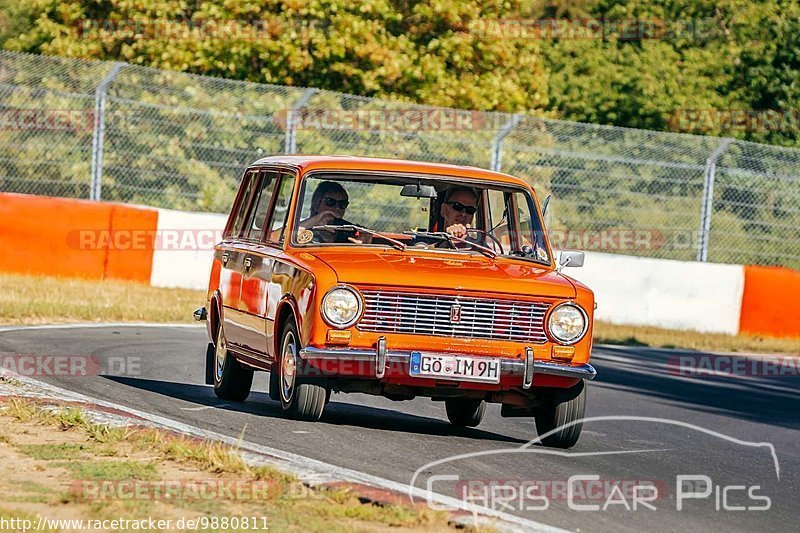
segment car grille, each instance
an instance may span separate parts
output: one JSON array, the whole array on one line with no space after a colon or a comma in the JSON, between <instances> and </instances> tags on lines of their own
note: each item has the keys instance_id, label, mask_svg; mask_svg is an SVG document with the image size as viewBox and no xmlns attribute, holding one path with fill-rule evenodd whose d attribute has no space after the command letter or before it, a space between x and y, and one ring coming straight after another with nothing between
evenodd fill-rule
<instances>
[{"instance_id":1,"label":"car grille","mask_svg":"<svg viewBox=\"0 0 800 533\"><path fill-rule=\"evenodd\" d=\"M362 290L365 306L364 314L356 327L362 331L400 333L512 341L539 344L547 343L547 338L544 329L544 317L549 307L549 303L463 297ZM460 307L460 321L454 323L451 319L452 309L457 303Z\"/></svg>"}]
</instances>

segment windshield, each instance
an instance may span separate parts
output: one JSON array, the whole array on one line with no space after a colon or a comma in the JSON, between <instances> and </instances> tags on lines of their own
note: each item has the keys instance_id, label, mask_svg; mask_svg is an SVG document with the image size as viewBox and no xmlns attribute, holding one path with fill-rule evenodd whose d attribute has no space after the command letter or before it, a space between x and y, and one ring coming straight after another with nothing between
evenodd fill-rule
<instances>
[{"instance_id":1,"label":"windshield","mask_svg":"<svg viewBox=\"0 0 800 533\"><path fill-rule=\"evenodd\" d=\"M551 263L540 218L530 195L525 189L497 184L475 183L465 184L465 180L456 178L422 178L414 176L317 173L304 178L291 242L300 246L346 245L353 246L376 246L397 245L397 240L408 246L462 253L489 253L514 256L547 264ZM454 229L458 224L467 229L464 236Z\"/></svg>"}]
</instances>

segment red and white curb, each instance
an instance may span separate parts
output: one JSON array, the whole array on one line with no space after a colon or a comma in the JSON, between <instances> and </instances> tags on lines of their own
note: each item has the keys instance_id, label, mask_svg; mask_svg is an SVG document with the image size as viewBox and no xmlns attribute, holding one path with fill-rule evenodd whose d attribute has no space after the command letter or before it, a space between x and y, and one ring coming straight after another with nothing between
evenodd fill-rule
<instances>
[{"instance_id":1,"label":"red and white curb","mask_svg":"<svg viewBox=\"0 0 800 533\"><path fill-rule=\"evenodd\" d=\"M156 415L74 392L0 368L0 398L21 397L33 399L46 408L56 408L65 404L81 408L91 421L117 426L142 426L164 429L190 437L221 442L236 448L243 459L250 466L268 465L294 475L309 486L323 486L348 487L369 500L402 504L409 504L409 494L417 501L424 501L436 504L438 508L452 508L451 522L459 525L489 527L502 531L536 531L561 532L565 530L506 513L368 474L330 464L289 452L242 440ZM0 328L1 331L24 328Z\"/></svg>"}]
</instances>

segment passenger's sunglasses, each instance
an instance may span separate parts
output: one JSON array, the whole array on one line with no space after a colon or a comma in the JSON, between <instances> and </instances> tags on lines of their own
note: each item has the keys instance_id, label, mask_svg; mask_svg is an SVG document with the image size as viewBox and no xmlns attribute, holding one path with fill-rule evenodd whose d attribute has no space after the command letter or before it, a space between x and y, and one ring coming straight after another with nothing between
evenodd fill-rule
<instances>
[{"instance_id":1,"label":"passenger's sunglasses","mask_svg":"<svg viewBox=\"0 0 800 533\"><path fill-rule=\"evenodd\" d=\"M446 204L451 206L455 211L460 212L464 211L470 215L474 215L478 209L473 206L466 206L458 202L445 202Z\"/></svg>"},{"instance_id":2,"label":"passenger's sunglasses","mask_svg":"<svg viewBox=\"0 0 800 533\"><path fill-rule=\"evenodd\" d=\"M327 197L323 199L325 206L332 208L338 205L339 209L346 209L349 204L349 200L336 200L333 198Z\"/></svg>"}]
</instances>

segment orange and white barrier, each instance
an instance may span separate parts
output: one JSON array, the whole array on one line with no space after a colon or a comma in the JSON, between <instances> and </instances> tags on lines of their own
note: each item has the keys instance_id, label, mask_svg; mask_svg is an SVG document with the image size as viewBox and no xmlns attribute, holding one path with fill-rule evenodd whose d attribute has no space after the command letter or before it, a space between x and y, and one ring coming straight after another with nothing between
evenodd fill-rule
<instances>
[{"instance_id":1,"label":"orange and white barrier","mask_svg":"<svg viewBox=\"0 0 800 533\"><path fill-rule=\"evenodd\" d=\"M5 193L0 193L0 237L3 247L0 262L0 272L98 279L130 280L161 287L178 287L204 290L207 286L214 244L219 241L227 216L217 214L191 213L121 204ZM588 252L584 268L567 269L564 273L585 283L595 291L597 303L596 318L613 323L732 334L743 333L800 338L800 272L785 268L687 262Z\"/></svg>"},{"instance_id":2,"label":"orange and white barrier","mask_svg":"<svg viewBox=\"0 0 800 533\"><path fill-rule=\"evenodd\" d=\"M0 271L21 274L35 274L92 279L110 279L150 282L153 262L153 235L157 225L158 211L150 208L141 208L129 205L8 193L0 193L0 230L3 252L0 256ZM123 246L113 246L113 239L117 234L120 238L139 230L139 242Z\"/></svg>"}]
</instances>

